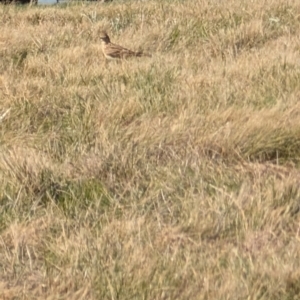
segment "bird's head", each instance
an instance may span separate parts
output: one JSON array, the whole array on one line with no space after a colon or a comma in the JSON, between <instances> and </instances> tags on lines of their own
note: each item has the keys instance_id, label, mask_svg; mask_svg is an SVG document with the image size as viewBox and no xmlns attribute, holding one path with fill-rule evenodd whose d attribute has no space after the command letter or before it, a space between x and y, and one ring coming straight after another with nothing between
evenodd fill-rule
<instances>
[{"instance_id":1,"label":"bird's head","mask_svg":"<svg viewBox=\"0 0 300 300\"><path fill-rule=\"evenodd\" d=\"M101 31L100 33L100 37L101 41L106 42L104 43L109 43L110 41L110 39L107 33L105 32L107 31Z\"/></svg>"}]
</instances>

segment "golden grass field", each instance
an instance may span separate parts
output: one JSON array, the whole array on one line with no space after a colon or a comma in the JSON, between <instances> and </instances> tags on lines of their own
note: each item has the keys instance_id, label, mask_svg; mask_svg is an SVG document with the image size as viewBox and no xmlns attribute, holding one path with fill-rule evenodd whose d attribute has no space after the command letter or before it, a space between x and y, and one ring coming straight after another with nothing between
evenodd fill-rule
<instances>
[{"instance_id":1,"label":"golden grass field","mask_svg":"<svg viewBox=\"0 0 300 300\"><path fill-rule=\"evenodd\" d=\"M78 3L56 6L0 6L0 299L129 299L261 299L300 300L300 1L296 0L214 0L181 0L117 1L109 3ZM121 61L105 62L98 35L102 29L107 30L113 42L133 50L142 49L153 56Z\"/></svg>"}]
</instances>

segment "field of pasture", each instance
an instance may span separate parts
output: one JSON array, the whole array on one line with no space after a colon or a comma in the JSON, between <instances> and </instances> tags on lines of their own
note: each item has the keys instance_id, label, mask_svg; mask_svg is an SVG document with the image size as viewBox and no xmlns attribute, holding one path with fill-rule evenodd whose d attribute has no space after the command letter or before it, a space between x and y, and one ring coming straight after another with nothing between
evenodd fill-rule
<instances>
[{"instance_id":1,"label":"field of pasture","mask_svg":"<svg viewBox=\"0 0 300 300\"><path fill-rule=\"evenodd\" d=\"M54 299L114 299L163 299L261 299L300 300L300 0L151 0L147 1L117 0L110 3L81 2L51 6L0 5L0 299ZM113 42L133 50L142 49L153 56L119 61L106 61L101 51L99 32L105 28Z\"/></svg>"}]
</instances>

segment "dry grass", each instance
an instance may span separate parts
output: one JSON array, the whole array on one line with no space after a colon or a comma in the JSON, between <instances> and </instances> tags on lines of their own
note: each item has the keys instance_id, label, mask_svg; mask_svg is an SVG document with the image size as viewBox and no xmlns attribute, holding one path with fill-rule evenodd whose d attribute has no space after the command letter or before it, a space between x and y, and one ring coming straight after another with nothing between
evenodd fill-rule
<instances>
[{"instance_id":1,"label":"dry grass","mask_svg":"<svg viewBox=\"0 0 300 300\"><path fill-rule=\"evenodd\" d=\"M116 1L108 4L84 3L47 7L0 6L0 267L0 299L287 299L300 299L300 171L300 4L298 0L254 1L229 0L225 1L184 0L170 1ZM97 34L103 27L110 33L112 41L135 50L141 48L154 54L151 58L105 63Z\"/></svg>"}]
</instances>

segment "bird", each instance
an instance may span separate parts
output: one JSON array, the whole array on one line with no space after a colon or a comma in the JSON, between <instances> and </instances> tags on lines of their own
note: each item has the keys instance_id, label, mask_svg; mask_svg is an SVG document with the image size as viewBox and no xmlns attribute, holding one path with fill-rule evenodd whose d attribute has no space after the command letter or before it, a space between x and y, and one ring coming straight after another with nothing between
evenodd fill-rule
<instances>
[{"instance_id":1,"label":"bird","mask_svg":"<svg viewBox=\"0 0 300 300\"><path fill-rule=\"evenodd\" d=\"M119 45L117 45L113 43L111 43L110 38L105 30L100 32L100 37L101 41L102 51L106 59L112 60L113 59L126 59L130 57L138 57L147 56L151 57L151 55L149 54L144 53L141 51L136 52L125 48Z\"/></svg>"}]
</instances>

